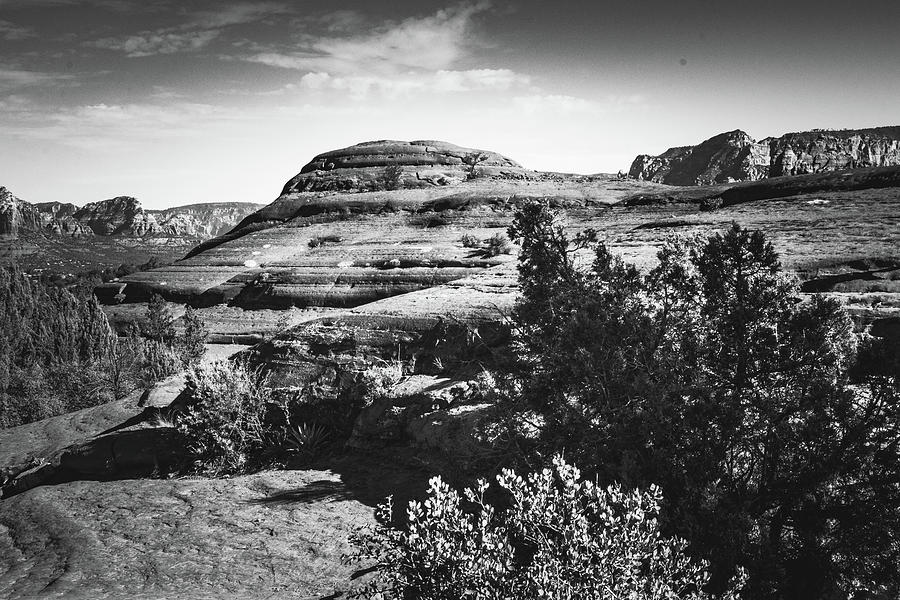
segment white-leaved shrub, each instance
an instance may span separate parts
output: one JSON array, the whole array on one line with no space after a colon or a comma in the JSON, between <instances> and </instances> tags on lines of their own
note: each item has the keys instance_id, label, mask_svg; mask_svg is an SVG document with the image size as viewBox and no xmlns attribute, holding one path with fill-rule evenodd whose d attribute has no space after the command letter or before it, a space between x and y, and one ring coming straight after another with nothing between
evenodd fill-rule
<instances>
[{"instance_id":1,"label":"white-leaved shrub","mask_svg":"<svg viewBox=\"0 0 900 600\"><path fill-rule=\"evenodd\" d=\"M357 550L352 560L375 563L377 575L355 596L374 599L413 598L428 600L537 598L556 599L700 600L712 597L703 590L708 580L705 563L691 560L685 553L686 541L663 537L656 518L663 495L657 486L645 491L627 491L618 486L603 488L580 478L580 471L557 455L551 466L524 478L506 469L496 479L510 498L498 509L484 499L490 484L482 480L474 489L464 489L462 496L437 477L430 479L428 497L424 502L411 501L407 510L408 524L403 530L391 527L392 507L390 499L376 511L380 526L359 533L351 539ZM742 581L735 580L723 598L735 598Z\"/></svg>"}]
</instances>

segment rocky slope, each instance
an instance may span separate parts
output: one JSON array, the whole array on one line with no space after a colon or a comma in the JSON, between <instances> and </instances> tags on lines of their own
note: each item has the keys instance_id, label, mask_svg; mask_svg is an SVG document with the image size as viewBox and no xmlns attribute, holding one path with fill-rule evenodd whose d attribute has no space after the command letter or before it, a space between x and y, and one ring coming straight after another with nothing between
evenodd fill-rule
<instances>
[{"instance_id":1,"label":"rocky slope","mask_svg":"<svg viewBox=\"0 0 900 600\"><path fill-rule=\"evenodd\" d=\"M672 148L657 156L639 155L632 164L628 174L633 178L675 185L705 185L792 175L799 175L860 168L895 166L900 165L900 126L852 130L820 130L786 134L776 138L767 138L757 142L744 132L739 130L717 135L697 145Z\"/></svg>"}]
</instances>

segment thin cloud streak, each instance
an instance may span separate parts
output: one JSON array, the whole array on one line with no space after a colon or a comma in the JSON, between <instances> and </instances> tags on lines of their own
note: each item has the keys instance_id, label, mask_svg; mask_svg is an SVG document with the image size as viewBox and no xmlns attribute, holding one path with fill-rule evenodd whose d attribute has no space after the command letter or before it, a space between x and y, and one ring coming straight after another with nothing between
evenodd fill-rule
<instances>
[{"instance_id":1,"label":"thin cloud streak","mask_svg":"<svg viewBox=\"0 0 900 600\"><path fill-rule=\"evenodd\" d=\"M275 2L253 3L243 2L219 7L215 10L205 10L194 12L187 21L177 26L142 31L133 35L104 38L86 43L86 46L123 52L130 58L198 51L206 47L224 33L228 28L255 23L273 16L289 12L289 6Z\"/></svg>"}]
</instances>

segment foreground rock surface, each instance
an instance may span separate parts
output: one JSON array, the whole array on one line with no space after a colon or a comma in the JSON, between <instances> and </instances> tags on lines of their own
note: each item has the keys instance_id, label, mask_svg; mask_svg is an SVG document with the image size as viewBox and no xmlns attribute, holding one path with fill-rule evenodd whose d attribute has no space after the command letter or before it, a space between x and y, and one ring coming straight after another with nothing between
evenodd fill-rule
<instances>
[{"instance_id":1,"label":"foreground rock surface","mask_svg":"<svg viewBox=\"0 0 900 600\"><path fill-rule=\"evenodd\" d=\"M330 471L281 471L223 480L191 479L167 480L83 481L36 489L0 502L0 598L38 597L43 598L321 598L348 589L353 568L341 564L341 555L349 551L348 536L355 529L372 522L372 508L355 499L338 474Z\"/></svg>"}]
</instances>

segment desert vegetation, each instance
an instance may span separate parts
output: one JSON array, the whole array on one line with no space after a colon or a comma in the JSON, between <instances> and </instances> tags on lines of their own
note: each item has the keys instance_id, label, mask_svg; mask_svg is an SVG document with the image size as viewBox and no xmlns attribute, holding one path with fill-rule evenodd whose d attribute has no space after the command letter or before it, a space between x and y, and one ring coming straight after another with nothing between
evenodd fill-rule
<instances>
[{"instance_id":1,"label":"desert vegetation","mask_svg":"<svg viewBox=\"0 0 900 600\"><path fill-rule=\"evenodd\" d=\"M150 302L143 330L134 325L124 336L117 338L95 297L76 288L68 289L34 278L15 268L0 269L0 315L5 326L0 331L0 427L10 427L93 406L123 397L136 389L150 385L186 366L197 362L204 352L205 328L195 313L189 310L185 317L185 333L177 336L172 318L164 301L157 297Z\"/></svg>"},{"instance_id":2,"label":"desert vegetation","mask_svg":"<svg viewBox=\"0 0 900 600\"><path fill-rule=\"evenodd\" d=\"M900 495L900 432L897 428L900 375L897 344L854 336L848 317L837 303L818 296L800 298L795 283L781 273L778 257L762 233L735 227L706 239L672 238L658 253L658 266L645 274L615 257L591 230L569 239L546 206L532 203L517 214L509 235L522 245L519 268L522 296L514 315L516 333L514 366L501 376L499 402L526 424L505 449L509 463L547 466L523 479L506 470L498 476L502 492L485 501L484 482L460 495L438 480L432 481L427 501L409 504L405 529L382 528L358 538L361 555L377 562L381 575L362 595L396 597L552 597L696 597L734 594L738 583L744 598L810 598L895 597L900 583L897 563ZM659 544L670 535L675 548L660 553L635 544L642 536L606 529L616 511L607 505L622 490L648 490L654 500L634 512L658 516ZM644 578L655 572L654 559L685 554L700 564L687 585L662 568L660 583L618 571L614 557L619 550L639 561ZM578 487L559 454L578 464L598 487ZM635 583L636 588L592 587L602 581ZM609 485L608 497L580 495ZM380 508L383 523L390 523L390 504ZM587 529L579 534L567 530L573 523ZM563 564L586 565L568 572ZM639 491L632 498L647 503Z\"/></svg>"},{"instance_id":3,"label":"desert vegetation","mask_svg":"<svg viewBox=\"0 0 900 600\"><path fill-rule=\"evenodd\" d=\"M796 283L782 273L778 255L762 233L735 226L706 239L672 236L659 251L657 267L643 273L614 255L591 229L570 239L546 204L532 203L518 211L508 235L520 244L519 273L521 297L513 312L513 360L491 375L490 397L503 417L502 467L476 464L472 478L496 476L497 490L482 481L460 493L434 478L424 502L410 503L401 527L390 503L378 508L382 526L357 534L354 559L376 564L378 576L358 594L364 597L476 598L526 597L775 598L893 597L899 589L900 486L900 360L897 345L856 335L839 303L816 295L800 297ZM337 392L276 390L238 364L194 371L189 380L190 403L178 426L191 442L198 462L216 473L234 473L263 463L266 452L316 448L345 440L359 410L389 393L404 371L383 367L356 374L355 384ZM461 243L485 247L470 235Z\"/></svg>"}]
</instances>

